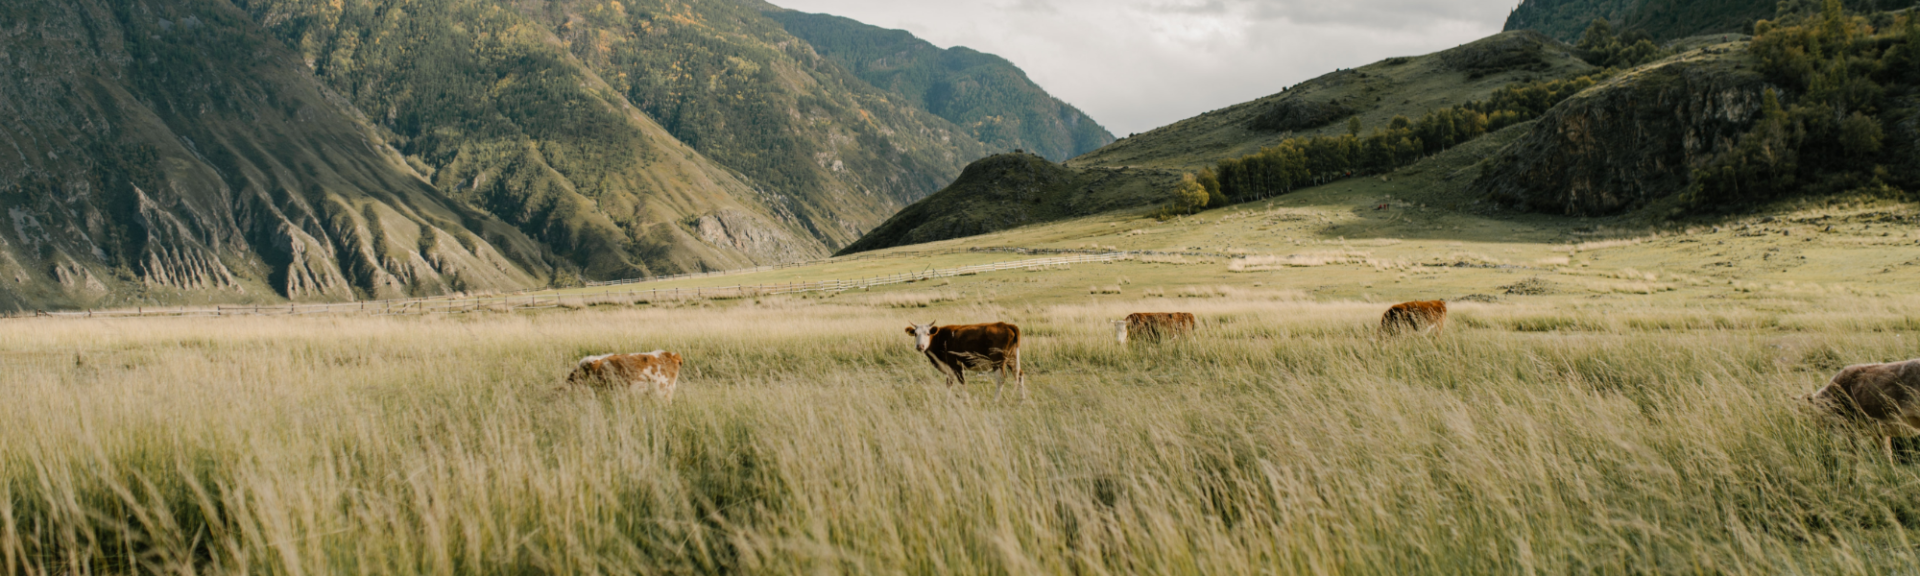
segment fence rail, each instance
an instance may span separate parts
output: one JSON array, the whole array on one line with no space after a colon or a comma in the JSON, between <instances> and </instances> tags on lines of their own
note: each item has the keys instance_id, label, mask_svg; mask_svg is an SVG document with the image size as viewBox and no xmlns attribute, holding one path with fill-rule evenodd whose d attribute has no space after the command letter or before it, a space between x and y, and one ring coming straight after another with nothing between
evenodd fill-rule
<instances>
[{"instance_id":1,"label":"fence rail","mask_svg":"<svg viewBox=\"0 0 1920 576\"><path fill-rule=\"evenodd\" d=\"M719 300L823 292L836 292L994 272L1135 259L1135 252L1112 252L1011 261L859 278L805 282L748 284L720 287L668 288L641 289L630 286L636 283L594 285L605 289L597 293L557 294L526 293L499 295L315 304L184 306L28 313L34 316L69 318L273 316L299 316L325 314L398 315L451 314L516 311L698 300ZM647 283L667 280L650 278ZM613 286L629 286L621 291Z\"/></svg>"}]
</instances>

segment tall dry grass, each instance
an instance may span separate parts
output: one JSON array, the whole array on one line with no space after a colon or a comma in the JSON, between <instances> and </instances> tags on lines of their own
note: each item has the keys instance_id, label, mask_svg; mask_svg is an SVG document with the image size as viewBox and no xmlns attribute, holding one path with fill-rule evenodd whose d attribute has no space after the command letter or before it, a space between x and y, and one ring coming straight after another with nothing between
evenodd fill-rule
<instances>
[{"instance_id":1,"label":"tall dry grass","mask_svg":"<svg viewBox=\"0 0 1920 576\"><path fill-rule=\"evenodd\" d=\"M1790 398L1816 387L1838 363L1920 356L1916 301L1640 306L1566 300L1551 306L1455 304L1456 321L1440 336L1378 340L1376 304L1219 298L1176 301L1203 319L1199 337L1167 346L1115 345L1107 322L1143 305L1137 301L1034 308L951 303L939 311L950 322L1008 320L1023 325L1032 403L992 403L982 386L954 395L903 335L897 312L795 299L722 307L400 319L19 321L0 324L6 402L0 404L0 564L9 573L895 573L1885 573L1912 569L1920 488L1911 465L1886 461L1870 443L1799 412ZM662 348L689 359L675 403L560 389L560 378L579 355Z\"/></svg>"}]
</instances>

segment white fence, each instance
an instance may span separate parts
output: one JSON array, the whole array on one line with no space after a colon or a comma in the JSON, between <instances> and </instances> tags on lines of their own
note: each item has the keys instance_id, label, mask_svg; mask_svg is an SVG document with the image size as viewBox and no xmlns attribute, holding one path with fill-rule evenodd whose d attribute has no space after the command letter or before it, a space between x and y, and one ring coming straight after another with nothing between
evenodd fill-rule
<instances>
[{"instance_id":1,"label":"white fence","mask_svg":"<svg viewBox=\"0 0 1920 576\"><path fill-rule=\"evenodd\" d=\"M720 287L669 288L642 289L630 286L624 289L608 287L602 291L568 294L540 293L315 304L184 306L176 307L142 307L105 310L42 312L35 315L69 318L273 316L296 316L330 314L411 315L473 313L586 307L600 305L628 305L666 301L737 299L790 294L843 291L985 273L1134 259L1133 253L1115 252L1103 254L1080 255L1001 262L944 269L933 269L862 278L807 282L748 284ZM667 280L646 280L650 284Z\"/></svg>"}]
</instances>

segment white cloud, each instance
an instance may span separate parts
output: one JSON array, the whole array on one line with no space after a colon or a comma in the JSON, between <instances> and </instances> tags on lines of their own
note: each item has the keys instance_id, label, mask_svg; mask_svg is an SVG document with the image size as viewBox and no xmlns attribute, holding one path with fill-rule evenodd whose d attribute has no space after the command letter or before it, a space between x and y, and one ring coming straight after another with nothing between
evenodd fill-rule
<instances>
[{"instance_id":1,"label":"white cloud","mask_svg":"<svg viewBox=\"0 0 1920 576\"><path fill-rule=\"evenodd\" d=\"M1210 110L1272 94L1287 86L1339 69L1359 66L1392 56L1422 54L1462 44L1498 32L1511 6L1506 2L1461 0L773 0L785 8L844 16L877 26L904 29L941 47L962 46L1007 57L1052 94L1078 107L1119 135L1142 132Z\"/></svg>"}]
</instances>

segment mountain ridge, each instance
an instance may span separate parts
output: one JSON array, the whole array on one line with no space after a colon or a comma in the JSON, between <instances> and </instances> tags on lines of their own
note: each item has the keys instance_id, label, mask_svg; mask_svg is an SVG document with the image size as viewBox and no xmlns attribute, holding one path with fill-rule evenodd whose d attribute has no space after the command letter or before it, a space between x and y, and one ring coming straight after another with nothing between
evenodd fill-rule
<instances>
[{"instance_id":1,"label":"mountain ridge","mask_svg":"<svg viewBox=\"0 0 1920 576\"><path fill-rule=\"evenodd\" d=\"M898 94L969 131L976 139L998 151L1026 150L1058 162L1093 151L1116 140L1110 132L1076 108L1055 98L1028 78L1025 72L1003 58L962 47L942 49L905 31L884 29L842 17L774 8L766 12L790 31L874 86Z\"/></svg>"}]
</instances>

